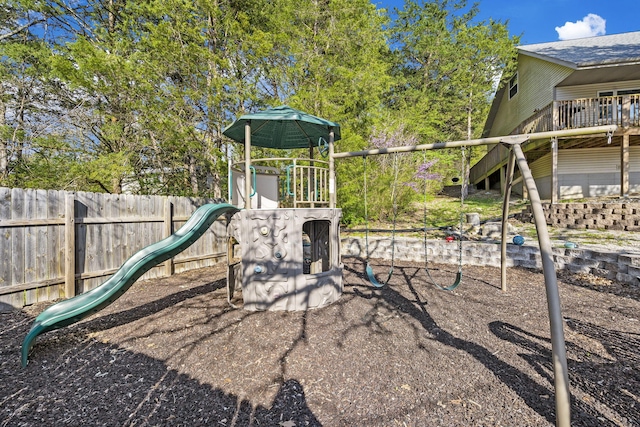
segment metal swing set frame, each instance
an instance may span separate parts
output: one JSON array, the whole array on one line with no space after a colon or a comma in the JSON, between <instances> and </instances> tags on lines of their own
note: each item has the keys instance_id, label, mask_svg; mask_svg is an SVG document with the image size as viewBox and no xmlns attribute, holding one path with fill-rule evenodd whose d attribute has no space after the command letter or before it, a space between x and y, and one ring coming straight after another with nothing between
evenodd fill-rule
<instances>
[{"instance_id":1,"label":"metal swing set frame","mask_svg":"<svg viewBox=\"0 0 640 427\"><path fill-rule=\"evenodd\" d=\"M570 409L570 395L563 322L556 274L551 243L543 208L536 184L522 148L522 144L529 141L559 138L581 135L612 135L618 127L614 125L583 128L494 137L477 139L375 149L352 152L334 153L334 141L330 137L329 146L329 191L330 207L335 208L336 203L335 184L335 160L338 159L438 149L501 144L509 147L509 154L503 203L502 218L501 262L501 289L506 292L506 266L507 222L509 207L509 199L512 187L514 171L516 164L521 173L532 207L542 262L550 324L554 377L556 420L556 427L570 427L571 422Z\"/></svg>"}]
</instances>

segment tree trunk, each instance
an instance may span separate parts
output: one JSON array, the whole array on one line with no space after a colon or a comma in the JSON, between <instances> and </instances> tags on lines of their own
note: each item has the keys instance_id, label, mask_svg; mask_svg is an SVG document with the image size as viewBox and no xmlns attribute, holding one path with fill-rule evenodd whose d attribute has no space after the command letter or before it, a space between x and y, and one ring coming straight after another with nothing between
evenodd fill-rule
<instances>
[{"instance_id":1,"label":"tree trunk","mask_svg":"<svg viewBox=\"0 0 640 427\"><path fill-rule=\"evenodd\" d=\"M109 0L108 17L108 29L109 33L113 33L115 30L115 18L116 20L115 11L115 1L113 0Z\"/></svg>"},{"instance_id":2,"label":"tree trunk","mask_svg":"<svg viewBox=\"0 0 640 427\"><path fill-rule=\"evenodd\" d=\"M216 198L222 198L221 188L220 183L221 183L221 179L220 174L216 171L218 170L214 170L212 174L212 181L213 197Z\"/></svg>"},{"instance_id":3,"label":"tree trunk","mask_svg":"<svg viewBox=\"0 0 640 427\"><path fill-rule=\"evenodd\" d=\"M198 196L199 192L197 172L197 162L195 156L189 156L189 167L190 183L192 192L194 196Z\"/></svg>"},{"instance_id":4,"label":"tree trunk","mask_svg":"<svg viewBox=\"0 0 640 427\"><path fill-rule=\"evenodd\" d=\"M471 148L471 147L470 146L468 154L463 147L463 154L462 169L463 177L461 187L461 194L464 200L468 195L468 190L470 175ZM467 110L467 140L472 140L472 108L470 104ZM471 99L472 94L470 94Z\"/></svg>"}]
</instances>

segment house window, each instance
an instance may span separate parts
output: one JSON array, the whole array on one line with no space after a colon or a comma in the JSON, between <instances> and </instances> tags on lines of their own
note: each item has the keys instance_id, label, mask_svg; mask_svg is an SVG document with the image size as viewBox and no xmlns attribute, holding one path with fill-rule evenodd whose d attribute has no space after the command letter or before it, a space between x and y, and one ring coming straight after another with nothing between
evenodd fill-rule
<instances>
[{"instance_id":1,"label":"house window","mask_svg":"<svg viewBox=\"0 0 640 427\"><path fill-rule=\"evenodd\" d=\"M628 89L626 90L619 90L617 91L617 95L621 96L628 95L633 95L640 94L640 89Z\"/></svg>"},{"instance_id":2,"label":"house window","mask_svg":"<svg viewBox=\"0 0 640 427\"><path fill-rule=\"evenodd\" d=\"M517 94L518 90L518 74L516 73L509 81L509 99L511 99Z\"/></svg>"}]
</instances>

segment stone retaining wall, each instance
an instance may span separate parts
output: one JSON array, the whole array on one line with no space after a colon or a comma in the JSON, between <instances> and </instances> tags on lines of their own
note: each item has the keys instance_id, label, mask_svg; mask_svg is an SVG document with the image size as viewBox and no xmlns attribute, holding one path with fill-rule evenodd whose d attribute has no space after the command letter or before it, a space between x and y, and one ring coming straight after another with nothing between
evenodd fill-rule
<instances>
[{"instance_id":1,"label":"stone retaining wall","mask_svg":"<svg viewBox=\"0 0 640 427\"><path fill-rule=\"evenodd\" d=\"M554 204L544 203L543 206L548 226L572 229L601 229L617 231L640 231L640 203L623 203L619 202L609 203L595 203L558 203ZM522 213L515 215L518 220L525 222L533 222L533 216L530 204Z\"/></svg>"},{"instance_id":2,"label":"stone retaining wall","mask_svg":"<svg viewBox=\"0 0 640 427\"><path fill-rule=\"evenodd\" d=\"M557 270L565 270L575 273L584 273L633 285L640 285L640 255L621 253L610 253L579 248L574 249L554 248L554 260ZM474 265L500 267L500 245L495 243L463 242L462 265ZM538 246L526 245L520 246L507 244L507 265L541 270L542 266ZM395 260L425 263L424 240L414 238L395 238ZM427 256L430 262L458 265L458 242L447 243L441 240L427 240ZM390 238L369 238L369 258L391 259L392 247ZM342 256L366 258L364 238L349 237L342 239Z\"/></svg>"}]
</instances>

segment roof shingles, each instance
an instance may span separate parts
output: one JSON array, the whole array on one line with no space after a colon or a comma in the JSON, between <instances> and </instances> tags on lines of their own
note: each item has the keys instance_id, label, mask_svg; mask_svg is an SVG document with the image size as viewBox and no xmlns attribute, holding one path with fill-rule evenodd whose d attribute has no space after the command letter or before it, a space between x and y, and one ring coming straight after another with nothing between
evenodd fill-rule
<instances>
[{"instance_id":1,"label":"roof shingles","mask_svg":"<svg viewBox=\"0 0 640 427\"><path fill-rule=\"evenodd\" d=\"M640 32L626 33L561 41L520 46L518 48L522 54L534 56L539 58L569 66L576 69L580 68L626 64L640 62Z\"/></svg>"}]
</instances>

